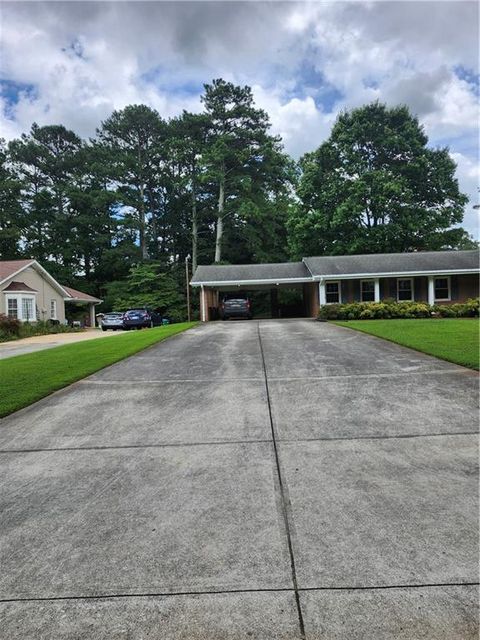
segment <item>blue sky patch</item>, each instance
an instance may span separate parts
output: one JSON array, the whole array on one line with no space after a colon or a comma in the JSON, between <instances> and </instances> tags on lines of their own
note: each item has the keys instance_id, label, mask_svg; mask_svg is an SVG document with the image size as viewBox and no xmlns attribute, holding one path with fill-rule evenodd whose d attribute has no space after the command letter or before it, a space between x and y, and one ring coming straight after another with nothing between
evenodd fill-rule
<instances>
[{"instance_id":1,"label":"blue sky patch","mask_svg":"<svg viewBox=\"0 0 480 640\"><path fill-rule=\"evenodd\" d=\"M70 57L74 57L79 58L86 61L85 53L83 45L79 39L75 39L67 46L60 49Z\"/></svg>"},{"instance_id":2,"label":"blue sky patch","mask_svg":"<svg viewBox=\"0 0 480 640\"><path fill-rule=\"evenodd\" d=\"M470 85L471 89L477 97L480 96L480 75L475 73L472 69L469 69L461 65L457 65L459 66L454 67L454 72L456 76L460 79L466 81Z\"/></svg>"},{"instance_id":3,"label":"blue sky patch","mask_svg":"<svg viewBox=\"0 0 480 640\"><path fill-rule=\"evenodd\" d=\"M314 99L317 108L326 113L332 113L337 102L344 98L344 94L336 87L325 79L325 76L309 61L304 59L301 63L296 74L295 83L294 87L289 91L285 97L289 100L293 98L305 99L308 95Z\"/></svg>"},{"instance_id":4,"label":"blue sky patch","mask_svg":"<svg viewBox=\"0 0 480 640\"><path fill-rule=\"evenodd\" d=\"M174 70L165 68L161 66L157 66L152 68L140 75L140 81L145 84L151 84L162 93L167 93L170 95L183 97L196 96L202 94L204 90L203 83L197 80L177 78Z\"/></svg>"},{"instance_id":5,"label":"blue sky patch","mask_svg":"<svg viewBox=\"0 0 480 640\"><path fill-rule=\"evenodd\" d=\"M18 103L22 97L26 96L29 100L34 101L37 97L37 90L34 84L18 82L6 79L0 79L0 94L6 103L4 110L5 115L10 119L14 119L14 108Z\"/></svg>"}]
</instances>

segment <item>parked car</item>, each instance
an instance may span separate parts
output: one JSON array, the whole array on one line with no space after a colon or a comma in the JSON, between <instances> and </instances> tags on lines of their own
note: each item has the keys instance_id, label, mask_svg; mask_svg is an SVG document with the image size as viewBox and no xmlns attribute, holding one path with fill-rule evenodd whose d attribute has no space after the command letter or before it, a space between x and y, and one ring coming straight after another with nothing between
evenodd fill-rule
<instances>
[{"instance_id":1,"label":"parked car","mask_svg":"<svg viewBox=\"0 0 480 640\"><path fill-rule=\"evenodd\" d=\"M249 298L243 295L236 294L234 295L229 295L224 297L222 301L220 310L222 319L227 320L230 318L242 318L251 319L252 315L251 302Z\"/></svg>"},{"instance_id":2,"label":"parked car","mask_svg":"<svg viewBox=\"0 0 480 640\"><path fill-rule=\"evenodd\" d=\"M147 308L139 308L135 309L130 309L125 312L123 316L123 326L126 330L133 329L140 329L142 328L158 326L163 324L163 318L161 314Z\"/></svg>"},{"instance_id":3,"label":"parked car","mask_svg":"<svg viewBox=\"0 0 480 640\"><path fill-rule=\"evenodd\" d=\"M109 329L115 330L124 328L123 321L124 316L123 312L111 312L103 315L101 322L101 327L103 331L107 331Z\"/></svg>"}]
</instances>

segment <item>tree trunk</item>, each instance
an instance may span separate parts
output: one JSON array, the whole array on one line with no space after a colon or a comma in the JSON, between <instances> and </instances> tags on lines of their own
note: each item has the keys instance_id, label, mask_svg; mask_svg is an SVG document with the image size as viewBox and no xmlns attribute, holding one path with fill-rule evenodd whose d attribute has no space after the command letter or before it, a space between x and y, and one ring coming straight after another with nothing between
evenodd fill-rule
<instances>
[{"instance_id":1,"label":"tree trunk","mask_svg":"<svg viewBox=\"0 0 480 640\"><path fill-rule=\"evenodd\" d=\"M224 214L225 194L225 175L223 174L220 179L219 189L218 208L216 231L215 262L220 262L221 260L222 239L223 235L223 218Z\"/></svg>"},{"instance_id":2,"label":"tree trunk","mask_svg":"<svg viewBox=\"0 0 480 640\"><path fill-rule=\"evenodd\" d=\"M197 216L196 193L195 176L193 176L192 183L192 273L195 273L197 267L198 259L198 225Z\"/></svg>"},{"instance_id":3,"label":"tree trunk","mask_svg":"<svg viewBox=\"0 0 480 640\"><path fill-rule=\"evenodd\" d=\"M145 221L145 212L144 191L144 187L142 183L140 186L140 205L138 210L139 216L139 234L140 246L143 260L147 260L149 258L148 249L146 244Z\"/></svg>"}]
</instances>

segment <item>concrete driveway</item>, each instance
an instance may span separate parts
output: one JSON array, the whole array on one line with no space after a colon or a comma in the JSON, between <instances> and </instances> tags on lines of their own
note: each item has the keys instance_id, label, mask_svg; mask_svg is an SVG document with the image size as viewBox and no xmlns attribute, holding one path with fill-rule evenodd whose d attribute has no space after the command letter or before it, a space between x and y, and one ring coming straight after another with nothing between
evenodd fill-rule
<instances>
[{"instance_id":1,"label":"concrete driveway","mask_svg":"<svg viewBox=\"0 0 480 640\"><path fill-rule=\"evenodd\" d=\"M2 484L0 495L0 636L10 639L249 640L351 639L460 640L476 639L478 586L477 377L473 372L353 331L307 320L216 323L199 326L106 369L6 419L0 429Z\"/></svg>"}]
</instances>

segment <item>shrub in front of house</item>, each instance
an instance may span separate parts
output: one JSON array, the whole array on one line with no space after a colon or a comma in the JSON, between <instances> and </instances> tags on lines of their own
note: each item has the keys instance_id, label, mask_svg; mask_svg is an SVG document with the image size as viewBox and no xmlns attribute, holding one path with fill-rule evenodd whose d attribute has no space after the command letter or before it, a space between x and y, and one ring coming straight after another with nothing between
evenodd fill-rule
<instances>
[{"instance_id":1,"label":"shrub in front of house","mask_svg":"<svg viewBox=\"0 0 480 640\"><path fill-rule=\"evenodd\" d=\"M387 300L380 302L359 302L340 304L333 304L325 305L320 308L318 318L322 320L352 320L375 319L406 318L453 317L479 317L479 299L471 299L464 303L459 303L448 305L437 305L431 306L423 302L398 302L391 300Z\"/></svg>"},{"instance_id":2,"label":"shrub in front of house","mask_svg":"<svg viewBox=\"0 0 480 640\"><path fill-rule=\"evenodd\" d=\"M10 318L4 314L0 314L0 341L4 341L19 337L21 328L21 323L18 319Z\"/></svg>"},{"instance_id":3,"label":"shrub in front of house","mask_svg":"<svg viewBox=\"0 0 480 640\"><path fill-rule=\"evenodd\" d=\"M434 314L440 317L479 317L480 298L468 299L465 303L456 303L448 305L435 305L432 307Z\"/></svg>"},{"instance_id":4,"label":"shrub in front of house","mask_svg":"<svg viewBox=\"0 0 480 640\"><path fill-rule=\"evenodd\" d=\"M69 326L47 320L48 321L26 322L23 323L16 319L10 318L4 314L0 314L0 342L41 335L76 332L81 331L81 329L73 328Z\"/></svg>"}]
</instances>

